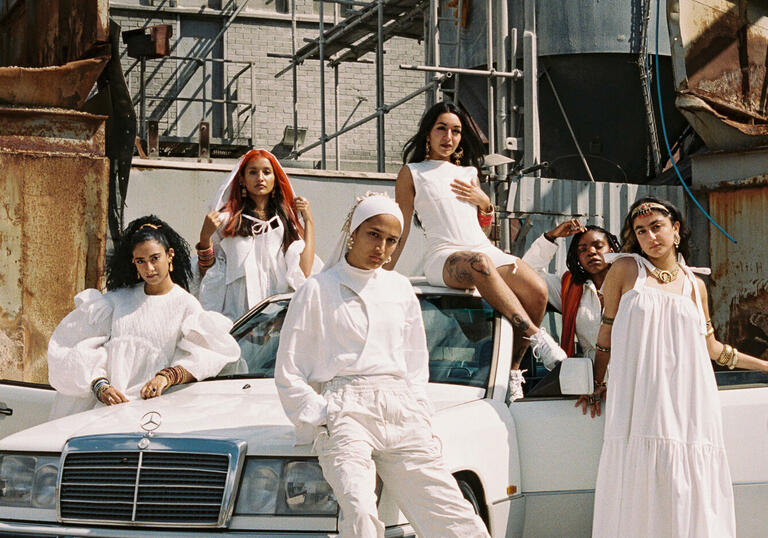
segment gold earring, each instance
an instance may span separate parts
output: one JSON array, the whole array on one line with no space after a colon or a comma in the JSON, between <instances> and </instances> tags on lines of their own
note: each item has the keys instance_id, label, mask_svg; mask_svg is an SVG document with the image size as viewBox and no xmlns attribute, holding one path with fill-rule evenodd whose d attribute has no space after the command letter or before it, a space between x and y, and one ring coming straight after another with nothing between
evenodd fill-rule
<instances>
[{"instance_id":1,"label":"gold earring","mask_svg":"<svg viewBox=\"0 0 768 538\"><path fill-rule=\"evenodd\" d=\"M173 259L171 256L169 264L169 272L173 272Z\"/></svg>"},{"instance_id":2,"label":"gold earring","mask_svg":"<svg viewBox=\"0 0 768 538\"><path fill-rule=\"evenodd\" d=\"M461 159L462 159L464 155L463 148L459 147L455 153L453 154L454 160L455 165L460 166L461 166Z\"/></svg>"},{"instance_id":3,"label":"gold earring","mask_svg":"<svg viewBox=\"0 0 768 538\"><path fill-rule=\"evenodd\" d=\"M430 140L426 139L425 144L425 158L428 158L430 153L430 146L429 141Z\"/></svg>"},{"instance_id":4,"label":"gold earring","mask_svg":"<svg viewBox=\"0 0 768 538\"><path fill-rule=\"evenodd\" d=\"M354 244L354 238L351 236L350 236L347 242L347 249L348 251L351 250Z\"/></svg>"},{"instance_id":5,"label":"gold earring","mask_svg":"<svg viewBox=\"0 0 768 538\"><path fill-rule=\"evenodd\" d=\"M680 244L680 238L679 234L675 233L673 241L675 248L678 248Z\"/></svg>"},{"instance_id":6,"label":"gold earring","mask_svg":"<svg viewBox=\"0 0 768 538\"><path fill-rule=\"evenodd\" d=\"M138 269L136 270L137 272L137 277L139 280L143 280L142 279L141 275Z\"/></svg>"},{"instance_id":7,"label":"gold earring","mask_svg":"<svg viewBox=\"0 0 768 538\"><path fill-rule=\"evenodd\" d=\"M385 260L384 264L389 264L391 262L392 258L391 256L387 256L389 257Z\"/></svg>"},{"instance_id":8,"label":"gold earring","mask_svg":"<svg viewBox=\"0 0 768 538\"><path fill-rule=\"evenodd\" d=\"M241 195L243 199L246 199L247 197L247 190L245 185L243 184L241 184Z\"/></svg>"}]
</instances>

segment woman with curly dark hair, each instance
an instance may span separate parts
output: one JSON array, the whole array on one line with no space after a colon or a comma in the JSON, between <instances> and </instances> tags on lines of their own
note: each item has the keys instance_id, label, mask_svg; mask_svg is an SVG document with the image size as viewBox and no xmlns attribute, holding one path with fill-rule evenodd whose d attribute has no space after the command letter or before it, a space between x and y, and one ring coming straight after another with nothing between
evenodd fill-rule
<instances>
[{"instance_id":1,"label":"woman with curly dark hair","mask_svg":"<svg viewBox=\"0 0 768 538\"><path fill-rule=\"evenodd\" d=\"M525 349L533 343L533 353L549 370L566 357L565 353L540 325L546 309L547 299L546 284L527 263L493 245L487 236L491 229L494 209L489 198L479 185L478 169L483 159L483 145L471 119L464 111L452 103L440 102L429 109L422 118L417 132L406 144L403 152L404 164L396 180L396 199L404 214L405 222L400 242L386 268L393 269L409 236L411 219L415 212L425 231L427 243L424 266L425 276L430 284L460 289L477 289L481 296L510 321L514 328L514 339L509 400L523 398L523 373L519 368Z\"/></svg>"},{"instance_id":2,"label":"woman with curly dark hair","mask_svg":"<svg viewBox=\"0 0 768 538\"><path fill-rule=\"evenodd\" d=\"M721 365L768 372L768 363L717 341L709 317L706 284L693 272L708 273L708 269L688 268L682 255L688 252L689 230L679 210L667 201L649 197L638 200L630 207L622 232L624 253L604 255L612 265L603 285L605 308L596 346L594 370L595 391L578 399L584 413L590 406L592 416L599 415L608 388L604 437L595 491L593 536L672 536L727 537L736 536L732 485L723 437L720 400L711 360ZM609 379L605 377L609 359L611 364Z\"/></svg>"},{"instance_id":3,"label":"woman with curly dark hair","mask_svg":"<svg viewBox=\"0 0 768 538\"><path fill-rule=\"evenodd\" d=\"M266 150L256 149L248 152L242 157L220 188L212 205L212 211L206 214L197 246L197 268L202 278L198 296L205 309L221 312L234 321L262 300L274 294L295 290L314 272L322 266L314 251L314 225L309 200L295 195L288 177L276 157Z\"/></svg>"},{"instance_id":4,"label":"woman with curly dark hair","mask_svg":"<svg viewBox=\"0 0 768 538\"><path fill-rule=\"evenodd\" d=\"M601 288L610 265L604 261L603 255L612 252L619 252L620 244L615 236L600 226L592 225L585 226L577 219L570 219L556 226L536 239L522 258L543 277L548 287L548 301L553 308L562 313L562 327L561 346L568 356L575 356L575 345L574 336L578 339L582 356L594 358L594 349L600 324L603 306ZM566 265L568 270L560 276L546 272L547 268L558 249L556 239L573 236L567 252Z\"/></svg>"},{"instance_id":5,"label":"woman with curly dark hair","mask_svg":"<svg viewBox=\"0 0 768 538\"><path fill-rule=\"evenodd\" d=\"M229 333L231 321L218 313L204 311L199 302L185 290L192 275L187 243L166 223L154 216L140 218L130 223L108 264L107 293L103 294L92 288L75 295L76 309L64 318L53 333L48 348L49 382L59 392L52 414L53 418L74 413L102 404L113 405L141 397L145 399L159 396L170 386L202 379L218 374L223 366L239 358L239 346Z\"/></svg>"}]
</instances>

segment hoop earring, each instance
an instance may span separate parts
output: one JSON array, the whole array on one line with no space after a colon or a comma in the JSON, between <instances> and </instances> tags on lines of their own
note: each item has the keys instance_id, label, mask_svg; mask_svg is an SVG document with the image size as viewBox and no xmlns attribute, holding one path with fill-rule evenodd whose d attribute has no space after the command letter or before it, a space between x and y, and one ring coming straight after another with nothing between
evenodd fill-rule
<instances>
[{"instance_id":1,"label":"hoop earring","mask_svg":"<svg viewBox=\"0 0 768 538\"><path fill-rule=\"evenodd\" d=\"M458 149L453 155L455 165L460 166L461 166L461 159L463 158L464 154L463 148L459 147Z\"/></svg>"},{"instance_id":2,"label":"hoop earring","mask_svg":"<svg viewBox=\"0 0 768 538\"><path fill-rule=\"evenodd\" d=\"M430 154L430 146L428 138L425 141L425 158L428 158Z\"/></svg>"},{"instance_id":3,"label":"hoop earring","mask_svg":"<svg viewBox=\"0 0 768 538\"><path fill-rule=\"evenodd\" d=\"M675 248L678 248L680 244L680 238L679 234L675 233L673 241L673 246L674 244Z\"/></svg>"},{"instance_id":4,"label":"hoop earring","mask_svg":"<svg viewBox=\"0 0 768 538\"><path fill-rule=\"evenodd\" d=\"M351 236L350 236L346 244L347 247L347 251L350 251L352 248L354 244L354 238Z\"/></svg>"}]
</instances>

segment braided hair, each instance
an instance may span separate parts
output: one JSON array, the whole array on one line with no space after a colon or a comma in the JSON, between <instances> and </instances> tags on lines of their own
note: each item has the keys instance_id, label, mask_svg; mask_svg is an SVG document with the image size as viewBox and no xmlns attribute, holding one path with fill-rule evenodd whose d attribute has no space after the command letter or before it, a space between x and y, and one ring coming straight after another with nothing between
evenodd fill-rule
<instances>
[{"instance_id":1,"label":"braided hair","mask_svg":"<svg viewBox=\"0 0 768 538\"><path fill-rule=\"evenodd\" d=\"M137 219L128 224L107 265L107 289L112 290L124 287L130 287L142 282L133 263L133 250L138 244L148 241L155 241L163 246L167 253L171 247L174 251L173 269L169 274L173 282L188 291L192 273L188 243L165 222L153 215L148 215Z\"/></svg>"},{"instance_id":2,"label":"braided hair","mask_svg":"<svg viewBox=\"0 0 768 538\"><path fill-rule=\"evenodd\" d=\"M586 231L575 234L572 239L567 252L566 265L571 274L575 284L584 284L587 280L591 279L591 275L583 268L578 259L578 244L583 235L589 231L597 231L603 234L607 243L614 252L619 252L621 248L618 238L607 230L599 226L593 225L586 225Z\"/></svg>"},{"instance_id":3,"label":"braided hair","mask_svg":"<svg viewBox=\"0 0 768 538\"><path fill-rule=\"evenodd\" d=\"M636 208L642 204L659 204L665 207L666 210L654 207L651 211L658 213L669 218L674 225L675 221L680 223L679 231L680 243L677 247L677 252L681 254L688 261L690 254L690 243L691 231L686 222L680 210L669 201L653 197L644 197L635 201L630 208L625 218L621 233L623 244L622 251L642 255L640 256L647 257L640 246L637 240L633 226L635 218L633 214Z\"/></svg>"}]
</instances>

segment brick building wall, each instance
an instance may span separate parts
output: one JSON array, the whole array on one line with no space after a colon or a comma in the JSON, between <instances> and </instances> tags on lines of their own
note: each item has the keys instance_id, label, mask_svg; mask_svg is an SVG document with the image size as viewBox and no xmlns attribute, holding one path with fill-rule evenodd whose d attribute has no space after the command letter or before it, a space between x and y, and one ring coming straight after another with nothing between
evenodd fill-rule
<instances>
[{"instance_id":1,"label":"brick building wall","mask_svg":"<svg viewBox=\"0 0 768 538\"><path fill-rule=\"evenodd\" d=\"M253 63L255 117L253 142L256 147L274 148L282 139L285 126L293 126L292 77L290 70L278 79L274 75L289 64L287 59L268 57L268 53L291 54L290 15L280 10L290 10L290 0L251 0L224 35L221 55L224 59ZM169 24L173 26L172 56L202 46L205 36L198 42L189 35L198 32L212 37L226 18L217 7L228 0L154 0L123 0L111 3L110 12L123 31L155 24ZM362 101L349 122L355 121L374 112L376 103L375 53L363 57L372 63L344 63L339 68L339 124L345 123L358 102ZM425 77L423 73L398 69L401 63L423 63L423 43L403 38L393 38L385 43L385 102L389 104L423 86ZM385 115L385 147L387 172L398 171L402 146L415 131L419 119L424 110L425 98L422 94ZM318 140L321 131L319 62L307 59L298 69L298 125L307 129L305 145ZM338 138L342 170L376 170L376 120L371 121ZM196 133L194 126L202 114L200 105L176 101L160 120L160 136L190 136ZM166 92L176 84L176 71L184 65L180 60L147 60L147 93L151 95ZM250 138L250 122L246 107L222 109L218 126L212 126L212 135L226 138ZM235 80L234 75L246 66L239 64L226 64L220 77L224 95L235 100L251 102L251 76L248 70ZM297 49L318 35L317 3L310 0L296 0L297 24ZM332 69L325 69L326 133L334 133L334 75ZM136 65L126 78L135 101L139 92L139 69ZM327 168L334 168L335 140L327 143ZM300 160L318 162L321 152L319 147L302 155ZM127 70L136 60L127 57L121 40L122 69ZM332 25L333 4L325 4L326 29ZM147 116L151 117L159 101L148 101ZM196 88L201 86L202 74L197 73ZM207 85L208 94L217 88ZM207 76L212 75L209 62Z\"/></svg>"}]
</instances>

